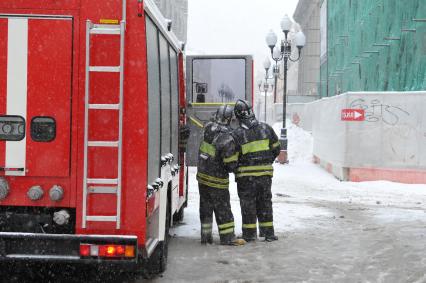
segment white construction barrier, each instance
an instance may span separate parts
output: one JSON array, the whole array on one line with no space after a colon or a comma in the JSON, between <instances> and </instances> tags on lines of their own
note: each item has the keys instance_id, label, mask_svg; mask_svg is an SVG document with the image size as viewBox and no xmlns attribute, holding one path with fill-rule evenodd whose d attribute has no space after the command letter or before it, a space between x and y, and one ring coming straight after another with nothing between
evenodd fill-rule
<instances>
[{"instance_id":1,"label":"white construction barrier","mask_svg":"<svg viewBox=\"0 0 426 283\"><path fill-rule=\"evenodd\" d=\"M306 103L298 103L288 104L286 108L287 113L287 118L290 119L293 123L307 131L312 131L312 127L313 115L315 112L315 108L316 102ZM278 115L280 120L282 120L282 104L277 104L276 109L279 108L280 110Z\"/></svg>"},{"instance_id":2,"label":"white construction barrier","mask_svg":"<svg viewBox=\"0 0 426 283\"><path fill-rule=\"evenodd\" d=\"M319 163L338 178L342 180L360 181L369 180L386 180L410 183L426 183L426 92L350 92L335 97L323 99L308 104L289 104L287 110L287 116L304 129L312 132L314 140L314 160Z\"/></svg>"}]
</instances>

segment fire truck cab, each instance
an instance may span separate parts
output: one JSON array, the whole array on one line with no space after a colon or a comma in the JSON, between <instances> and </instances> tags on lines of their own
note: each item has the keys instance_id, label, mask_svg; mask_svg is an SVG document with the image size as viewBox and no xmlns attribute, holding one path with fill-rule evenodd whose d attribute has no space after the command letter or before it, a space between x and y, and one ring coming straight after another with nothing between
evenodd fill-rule
<instances>
[{"instance_id":1,"label":"fire truck cab","mask_svg":"<svg viewBox=\"0 0 426 283\"><path fill-rule=\"evenodd\" d=\"M182 218L186 199L185 153L179 149L179 126L185 123L185 94L182 44L172 32L172 23L163 17L152 0L1 0L0 5L0 262L59 262L123 264L134 270L143 270L153 273L164 272L167 254L168 228Z\"/></svg>"}]
</instances>

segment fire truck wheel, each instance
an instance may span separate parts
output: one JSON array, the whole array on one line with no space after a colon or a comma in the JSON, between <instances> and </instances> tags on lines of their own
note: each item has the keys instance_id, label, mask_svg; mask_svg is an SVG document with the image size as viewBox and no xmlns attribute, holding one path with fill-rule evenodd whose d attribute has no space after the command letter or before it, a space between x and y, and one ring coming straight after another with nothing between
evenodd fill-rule
<instances>
[{"instance_id":1,"label":"fire truck wheel","mask_svg":"<svg viewBox=\"0 0 426 283\"><path fill-rule=\"evenodd\" d=\"M159 243L150 257L146 262L143 271L142 275L145 279L149 279L153 278L166 270L168 254L168 244L170 236L169 233L170 223L171 217L171 213L170 200L167 203L167 209L165 233L164 240Z\"/></svg>"},{"instance_id":2,"label":"fire truck wheel","mask_svg":"<svg viewBox=\"0 0 426 283\"><path fill-rule=\"evenodd\" d=\"M165 271L166 266L167 262L168 245L167 240L166 240L159 243L151 256L148 260L142 275L146 279L151 279L155 277Z\"/></svg>"}]
</instances>

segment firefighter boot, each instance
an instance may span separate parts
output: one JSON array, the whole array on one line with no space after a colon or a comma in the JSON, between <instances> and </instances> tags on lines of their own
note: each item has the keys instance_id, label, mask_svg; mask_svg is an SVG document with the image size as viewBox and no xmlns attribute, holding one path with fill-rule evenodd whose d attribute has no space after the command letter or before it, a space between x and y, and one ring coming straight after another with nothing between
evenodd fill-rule
<instances>
[{"instance_id":1,"label":"firefighter boot","mask_svg":"<svg viewBox=\"0 0 426 283\"><path fill-rule=\"evenodd\" d=\"M205 245L207 244L211 244L213 243L212 232L212 223L202 223L201 226L201 244Z\"/></svg>"},{"instance_id":2,"label":"firefighter boot","mask_svg":"<svg viewBox=\"0 0 426 283\"><path fill-rule=\"evenodd\" d=\"M275 234L273 228L272 229L268 229L263 231L263 236L264 234L265 240L266 242L270 242L278 240L278 238Z\"/></svg>"},{"instance_id":3,"label":"firefighter boot","mask_svg":"<svg viewBox=\"0 0 426 283\"><path fill-rule=\"evenodd\" d=\"M265 236L265 240L266 242L270 242L278 240L278 237L274 235L267 235L269 236Z\"/></svg>"},{"instance_id":4,"label":"firefighter boot","mask_svg":"<svg viewBox=\"0 0 426 283\"><path fill-rule=\"evenodd\" d=\"M213 244L213 239L211 234L205 234L201 235L201 244L205 245L208 244Z\"/></svg>"},{"instance_id":5,"label":"firefighter boot","mask_svg":"<svg viewBox=\"0 0 426 283\"><path fill-rule=\"evenodd\" d=\"M256 241L257 237L257 232L256 228L252 229L254 228L247 229L243 228L243 233L242 238L247 242L252 242Z\"/></svg>"},{"instance_id":6,"label":"firefighter boot","mask_svg":"<svg viewBox=\"0 0 426 283\"><path fill-rule=\"evenodd\" d=\"M245 237L242 239L246 242L252 242L256 241L256 237Z\"/></svg>"},{"instance_id":7,"label":"firefighter boot","mask_svg":"<svg viewBox=\"0 0 426 283\"><path fill-rule=\"evenodd\" d=\"M278 240L278 238L275 234L273 225L271 220L271 222L260 222L259 225L260 227L259 236L265 238L265 241L270 242Z\"/></svg>"}]
</instances>

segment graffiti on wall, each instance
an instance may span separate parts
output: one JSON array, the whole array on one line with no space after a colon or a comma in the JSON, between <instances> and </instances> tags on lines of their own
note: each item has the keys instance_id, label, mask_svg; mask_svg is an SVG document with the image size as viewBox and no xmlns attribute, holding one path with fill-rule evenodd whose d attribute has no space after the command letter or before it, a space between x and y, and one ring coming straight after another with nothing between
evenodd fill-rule
<instances>
[{"instance_id":1,"label":"graffiti on wall","mask_svg":"<svg viewBox=\"0 0 426 283\"><path fill-rule=\"evenodd\" d=\"M398 106L391 105L384 103L379 99L372 99L370 102L364 99L360 98L352 101L349 106L350 108L363 109L365 112L365 122L382 122L388 125L393 126L397 125L404 117L410 116L409 112Z\"/></svg>"}]
</instances>

